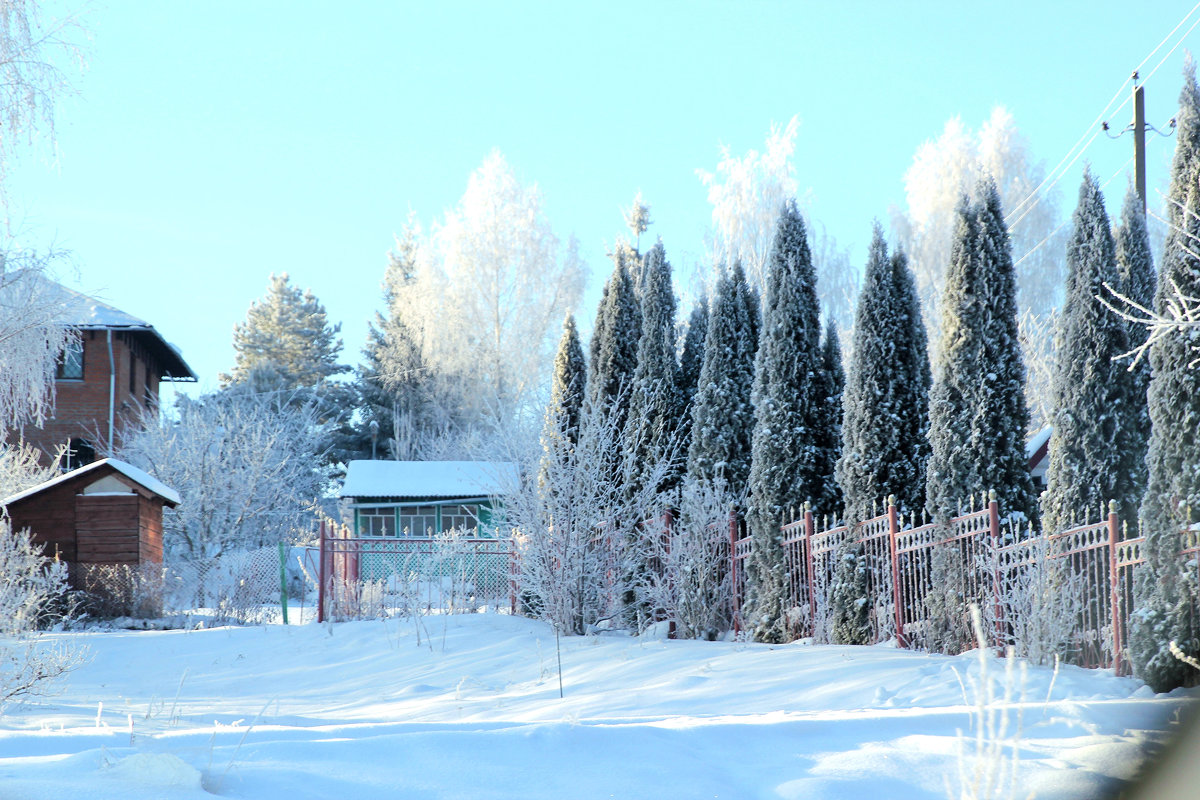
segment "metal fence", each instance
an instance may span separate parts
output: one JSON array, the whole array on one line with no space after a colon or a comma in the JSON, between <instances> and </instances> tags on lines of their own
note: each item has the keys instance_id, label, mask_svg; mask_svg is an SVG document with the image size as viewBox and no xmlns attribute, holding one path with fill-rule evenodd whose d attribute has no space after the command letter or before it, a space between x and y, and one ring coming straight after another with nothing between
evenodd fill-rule
<instances>
[{"instance_id":1,"label":"metal fence","mask_svg":"<svg viewBox=\"0 0 1200 800\"><path fill-rule=\"evenodd\" d=\"M347 526L328 521L320 522L318 555L318 621L429 613L461 613L492 609L515 613L517 596L513 547L510 539L469 536L459 530L431 537L356 538Z\"/></svg>"},{"instance_id":2,"label":"metal fence","mask_svg":"<svg viewBox=\"0 0 1200 800\"><path fill-rule=\"evenodd\" d=\"M994 644L1001 646L1017 642L1031 623L1027 616L1055 612L1072 662L1089 667L1110 667L1125 673L1129 667L1126 651L1128 626L1133 607L1133 577L1144 561L1141 550L1145 538L1130 538L1112 506L1104 519L1045 536L1003 522L994 494L984 506L941 523L916 524L902 518L892 500L885 513L856 525L818 526L810 509L801 518L783 526L783 554L788 575L789 621L793 637L820 636L828 633L829 593L839 555L849 547L868 564L867 589L872 637L878 642L893 638L902 646L923 646L936 623L934 598L940 594L980 606ZM739 527L731 524L731 541L735 628L741 628L740 610L745 590L743 575L753 549L752 539ZM1193 526L1181 534L1181 556L1200 573L1200 531Z\"/></svg>"}]
</instances>

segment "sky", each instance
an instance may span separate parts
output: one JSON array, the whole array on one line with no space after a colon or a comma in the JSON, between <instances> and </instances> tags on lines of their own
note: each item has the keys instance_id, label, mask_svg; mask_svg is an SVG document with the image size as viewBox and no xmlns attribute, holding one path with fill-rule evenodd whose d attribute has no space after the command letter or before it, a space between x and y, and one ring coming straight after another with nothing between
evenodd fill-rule
<instances>
[{"instance_id":1,"label":"sky","mask_svg":"<svg viewBox=\"0 0 1200 800\"><path fill-rule=\"evenodd\" d=\"M861 267L874 218L887 224L889 206L904 204L904 174L921 142L935 138L954 115L976 129L998 103L1006 107L1048 172L1068 155L1112 97L1127 98L1130 72L1167 39L1142 68L1149 122L1161 128L1175 114L1185 47L1197 48L1199 10L1167 40L1192 3L1146 2L1136 13L1124 2L591 3L155 2L128 0L84 9L86 70L73 73L74 94L58 99L57 154L41 143L9 171L10 215L19 246L70 251L59 280L150 322L181 351L201 379L193 391L216 388L218 374L233 366L232 329L279 271L315 293L342 328L344 362L357 363L380 293L387 252L412 211L426 227L455 205L471 173L496 148L522 180L540 186L547 216L561 240L575 234L592 276L578 312L582 328L590 328L613 241L625 232L621 212L640 190L678 277L707 262L703 241L712 213L696 169L715 170L723 145L736 154L762 148L771 126L800 117L794 160L798 184L810 210ZM1096 136L1055 187L1065 216L1072 206L1085 160L1106 181L1132 157L1131 136L1115 140ZM1148 146L1152 207L1164 179L1174 139L1152 139ZM1112 211L1125 191L1122 175L1108 189ZM1128 103L1109 120L1117 131L1132 118ZM63 15L76 4L49 3L46 16Z\"/></svg>"}]
</instances>

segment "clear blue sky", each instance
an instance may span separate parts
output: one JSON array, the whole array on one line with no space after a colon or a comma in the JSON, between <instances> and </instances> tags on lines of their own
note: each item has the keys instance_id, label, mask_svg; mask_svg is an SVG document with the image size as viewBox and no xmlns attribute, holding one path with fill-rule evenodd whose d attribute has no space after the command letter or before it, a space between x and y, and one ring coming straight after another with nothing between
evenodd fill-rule
<instances>
[{"instance_id":1,"label":"clear blue sky","mask_svg":"<svg viewBox=\"0 0 1200 800\"><path fill-rule=\"evenodd\" d=\"M873 217L886 221L889 204L903 204L903 174L920 142L937 136L950 116L978 128L995 104L1005 104L1047 169L1058 163L1139 63L1192 7L1192 2L1150 2L1137 11L1127 2L895 3L651 3L115 2L87 12L89 67L76 82L79 94L60 103L58 166L28 156L14 173L10 190L21 211L23 243L43 246L51 240L72 250L77 270L64 281L152 323L183 352L207 388L232 364L231 331L275 271L285 271L319 297L343 328L345 361L357 362L392 239L412 209L426 225L458 200L469 174L492 148L500 149L523 180L541 185L548 215L561 238L576 234L593 275L579 317L590 320L607 271L606 245L624 230L620 212L641 189L678 275L701 260L710 211L696 168L715 169L721 143L738 153L762 146L770 124L801 116L795 161L801 191L810 193L812 214L861 262ZM1148 119L1160 127L1174 113L1184 52L1181 46L1146 83ZM1130 136L1114 142L1100 136L1084 155L1105 179L1133 152ZM1161 183L1174 139L1150 144L1151 188ZM1059 185L1066 212L1073 206L1082 159ZM1113 122L1118 130L1129 121L1129 106ZM1142 69L1152 70L1174 39ZM1182 46L1197 48L1200 28ZM1108 191L1119 202L1123 179Z\"/></svg>"}]
</instances>

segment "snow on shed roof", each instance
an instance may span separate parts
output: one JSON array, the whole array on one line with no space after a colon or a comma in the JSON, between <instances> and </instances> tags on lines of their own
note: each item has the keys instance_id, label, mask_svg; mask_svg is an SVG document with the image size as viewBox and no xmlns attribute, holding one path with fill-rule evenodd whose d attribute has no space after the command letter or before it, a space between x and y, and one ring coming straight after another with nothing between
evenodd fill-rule
<instances>
[{"instance_id":1,"label":"snow on shed roof","mask_svg":"<svg viewBox=\"0 0 1200 800\"><path fill-rule=\"evenodd\" d=\"M1032 461L1047 444L1053 430L1052 426L1048 425L1033 435L1026 443L1026 455L1032 466Z\"/></svg>"},{"instance_id":2,"label":"snow on shed roof","mask_svg":"<svg viewBox=\"0 0 1200 800\"><path fill-rule=\"evenodd\" d=\"M355 460L349 462L339 497L478 497L508 494L517 489L518 469L510 462Z\"/></svg>"},{"instance_id":3,"label":"snow on shed roof","mask_svg":"<svg viewBox=\"0 0 1200 800\"><path fill-rule=\"evenodd\" d=\"M173 489L139 468L117 459L105 458L66 473L3 499L0 506L5 506L23 499L56 485L75 478L106 465L110 466L130 479L174 506L182 502L180 495Z\"/></svg>"}]
</instances>

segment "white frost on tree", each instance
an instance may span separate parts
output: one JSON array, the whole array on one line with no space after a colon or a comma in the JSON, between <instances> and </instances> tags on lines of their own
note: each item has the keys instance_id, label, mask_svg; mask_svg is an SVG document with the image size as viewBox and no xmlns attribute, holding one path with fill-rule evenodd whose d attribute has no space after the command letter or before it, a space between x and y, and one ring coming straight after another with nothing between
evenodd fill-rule
<instances>
[{"instance_id":1,"label":"white frost on tree","mask_svg":"<svg viewBox=\"0 0 1200 800\"><path fill-rule=\"evenodd\" d=\"M1045 166L1035 158L1007 109L997 106L978 131L970 129L958 116L948 121L939 137L922 143L905 175L906 209L892 209L892 228L914 271L933 355L941 348L940 302L955 229L955 210L960 197L973 191L984 176L991 176L996 183L1010 232L1017 279L1017 301L1020 311L1042 316L1061 305L1065 280L1063 261L1065 233L1056 231L1059 221L1058 193L1050 188L1026 202L1043 181ZM1047 349L1040 341L1025 348L1027 362ZM1024 325L1028 335L1042 335L1050 326ZM1029 405L1036 406L1039 400L1030 397Z\"/></svg>"},{"instance_id":2,"label":"white frost on tree","mask_svg":"<svg viewBox=\"0 0 1200 800\"><path fill-rule=\"evenodd\" d=\"M41 426L54 409L54 377L60 355L70 343L77 340L77 333L67 327L71 309L69 295L43 275L51 259L30 253L0 251L0 435L27 422Z\"/></svg>"},{"instance_id":3,"label":"white frost on tree","mask_svg":"<svg viewBox=\"0 0 1200 800\"><path fill-rule=\"evenodd\" d=\"M157 477L180 493L183 502L176 508L165 511L163 525L164 560L169 563L201 563L235 550L250 549L293 539L310 518L315 499L323 492L323 476L318 466L325 433L311 404L294 405L287 397L232 389L195 399L180 397L174 418L148 415L138 422L137 432L127 435L115 455Z\"/></svg>"},{"instance_id":4,"label":"white frost on tree","mask_svg":"<svg viewBox=\"0 0 1200 800\"><path fill-rule=\"evenodd\" d=\"M464 377L460 389L463 402L480 416L503 422L541 405L562 319L575 308L587 274L573 237L563 248L544 212L542 194L537 185L521 183L499 151L492 152L472 175L460 201L430 233L430 240L421 248L414 283L407 294L406 316L421 333L424 358L433 371Z\"/></svg>"},{"instance_id":5,"label":"white frost on tree","mask_svg":"<svg viewBox=\"0 0 1200 800\"><path fill-rule=\"evenodd\" d=\"M741 156L733 154L727 146L721 146L721 159L714 173L699 169L696 173L707 190L712 210L712 231L709 246L711 264L723 265L741 261L749 284L761 294L765 291L769 257L781 210L787 202L796 202L798 189L793 159L800 118L793 117L785 126L773 125L761 152L753 148ZM812 256L817 275L817 289L821 306L836 322L842 335L847 334L852 320L853 299L857 294L859 275L850 262L848 250L839 246L823 225L815 225L806 213L806 222L813 231Z\"/></svg>"}]
</instances>

